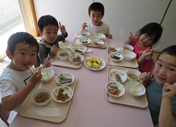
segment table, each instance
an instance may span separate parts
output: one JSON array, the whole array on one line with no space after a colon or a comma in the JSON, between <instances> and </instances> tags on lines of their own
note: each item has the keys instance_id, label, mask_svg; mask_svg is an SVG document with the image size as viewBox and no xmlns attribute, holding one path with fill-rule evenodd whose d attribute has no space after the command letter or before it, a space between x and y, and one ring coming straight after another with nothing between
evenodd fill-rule
<instances>
[{"instance_id":1,"label":"table","mask_svg":"<svg viewBox=\"0 0 176 127\"><path fill-rule=\"evenodd\" d=\"M108 67L107 58L108 58L106 49L90 48L94 51L91 53L86 53L85 57L92 56L97 56L103 58L106 62L106 66L103 70L99 71L92 71L88 69L83 65L78 69L74 69L55 66L50 67L57 73L65 72L69 72L73 74L78 79L77 84L68 113L66 118L63 122L59 123L55 123L24 117L19 114L16 116L10 127L32 127L30 126L37 127L93 127L112 127L116 126L121 127L151 127L153 126L150 114L148 107L143 109L128 106L124 105L110 103L110 102L106 100L105 95L106 94L105 90L105 86L107 82L107 76ZM115 39L109 39L107 44L123 45L124 41ZM75 34L70 34L65 41L73 42Z\"/></svg>"}]
</instances>

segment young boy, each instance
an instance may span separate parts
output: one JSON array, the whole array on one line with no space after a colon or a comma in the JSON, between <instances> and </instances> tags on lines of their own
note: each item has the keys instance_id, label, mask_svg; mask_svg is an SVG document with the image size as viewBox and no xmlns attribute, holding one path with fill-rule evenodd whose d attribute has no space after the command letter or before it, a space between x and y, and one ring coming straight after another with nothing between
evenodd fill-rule
<instances>
[{"instance_id":1,"label":"young boy","mask_svg":"<svg viewBox=\"0 0 176 127\"><path fill-rule=\"evenodd\" d=\"M149 76L146 72L142 73L141 74L139 78L144 80L147 84L147 81L149 86L147 89L147 93L146 91L148 102L148 103L152 119L155 126L159 123L159 127L161 127L164 125L167 127L171 127L176 125L176 89L175 91L176 85L176 49L176 45L174 45L164 49L159 55L156 61L154 69L154 77L155 77L152 81Z\"/></svg>"},{"instance_id":2,"label":"young boy","mask_svg":"<svg viewBox=\"0 0 176 127\"><path fill-rule=\"evenodd\" d=\"M39 51L38 55L39 57L39 61L37 61L37 66L41 65L39 64L44 64L44 58L47 58L49 55L51 59L52 58L56 55L59 46L58 41L64 41L68 34L67 33L64 25L60 25L62 24L59 22L59 26L57 21L53 16L49 15L41 16L38 22L39 32L39 34L44 37L40 40L39 45ZM58 35L58 28L59 28L62 34ZM51 46L51 48L45 47L47 45Z\"/></svg>"},{"instance_id":3,"label":"young boy","mask_svg":"<svg viewBox=\"0 0 176 127\"><path fill-rule=\"evenodd\" d=\"M23 32L19 32L10 36L7 47L6 54L11 61L9 65L5 68L4 69L0 79L1 89L1 93L2 103L4 108L9 111L14 110L18 112L20 106L31 91L36 85L40 80L42 76L40 70L35 71L34 74L31 71L28 66L29 65L34 65L38 53L39 47L38 43L35 38L31 35L27 33ZM48 67L51 65L47 57L47 61L45 58L45 64L40 68Z\"/></svg>"},{"instance_id":4,"label":"young boy","mask_svg":"<svg viewBox=\"0 0 176 127\"><path fill-rule=\"evenodd\" d=\"M93 2L95 3L92 3L89 7L88 11L89 15L91 21L90 21L86 23L82 23L82 28L80 32L80 33L84 31L84 30L90 32L92 34L97 33L101 33L105 34L107 38L111 38L112 40L112 35L110 34L109 25L105 23L102 21L100 20L103 18L104 14L104 8L103 4L102 4L98 2Z\"/></svg>"}]
</instances>

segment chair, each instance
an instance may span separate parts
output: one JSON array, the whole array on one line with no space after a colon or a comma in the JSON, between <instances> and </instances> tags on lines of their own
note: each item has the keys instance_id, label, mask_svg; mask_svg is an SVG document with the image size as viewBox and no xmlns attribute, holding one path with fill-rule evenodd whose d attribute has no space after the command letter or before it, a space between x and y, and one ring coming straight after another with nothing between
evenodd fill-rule
<instances>
[{"instance_id":1,"label":"chair","mask_svg":"<svg viewBox=\"0 0 176 127\"><path fill-rule=\"evenodd\" d=\"M7 126L9 126L9 125L8 121L7 121L9 117L10 111L7 111L4 107L2 102L0 102L0 118L4 121Z\"/></svg>"}]
</instances>

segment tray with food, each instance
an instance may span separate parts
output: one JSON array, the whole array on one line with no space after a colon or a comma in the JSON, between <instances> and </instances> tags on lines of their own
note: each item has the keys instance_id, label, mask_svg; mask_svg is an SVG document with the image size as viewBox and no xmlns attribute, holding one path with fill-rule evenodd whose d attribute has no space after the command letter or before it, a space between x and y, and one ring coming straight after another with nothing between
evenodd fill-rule
<instances>
[{"instance_id":1,"label":"tray with food","mask_svg":"<svg viewBox=\"0 0 176 127\"><path fill-rule=\"evenodd\" d=\"M133 52L128 50L124 50L122 46L109 45L107 46L108 56L108 64L114 66L118 66L132 68L138 68L138 63L136 59L136 54Z\"/></svg>"},{"instance_id":2,"label":"tray with food","mask_svg":"<svg viewBox=\"0 0 176 127\"><path fill-rule=\"evenodd\" d=\"M30 93L25 100L20 109L19 112L22 116L36 119L48 121L58 123L64 121L67 116L67 114L69 110L70 104L73 98L75 89L77 82L77 80L75 76L69 73L62 73L58 74L53 74L55 75L51 78L53 79L46 82L41 81Z\"/></svg>"},{"instance_id":3,"label":"tray with food","mask_svg":"<svg viewBox=\"0 0 176 127\"><path fill-rule=\"evenodd\" d=\"M84 45L88 47L102 48L106 48L107 46L107 40L105 36L105 38L101 38L97 35L98 36L92 35L87 35L89 36L84 37L86 36L80 38L76 38L76 36L73 42L73 45Z\"/></svg>"},{"instance_id":4,"label":"tray with food","mask_svg":"<svg viewBox=\"0 0 176 127\"><path fill-rule=\"evenodd\" d=\"M138 77L136 80L135 78L139 76L138 70L136 69L132 69L128 70L127 68L118 67L114 66L111 66L108 68L107 83L105 86L106 95L105 93L106 98L109 102L126 105L141 108L145 108L149 105L148 104L147 98L145 92L146 92L145 88L141 83L135 92L134 91L133 89L139 84Z\"/></svg>"},{"instance_id":5,"label":"tray with food","mask_svg":"<svg viewBox=\"0 0 176 127\"><path fill-rule=\"evenodd\" d=\"M93 71L98 71L104 69L106 65L106 63L102 58L94 56L90 57L86 57L85 61L84 59L84 64L86 67L87 68Z\"/></svg>"},{"instance_id":6,"label":"tray with food","mask_svg":"<svg viewBox=\"0 0 176 127\"><path fill-rule=\"evenodd\" d=\"M57 52L57 56L55 56L55 57L51 59L51 64L57 66L67 67L72 68L80 68L82 64L82 63L84 60L84 56L87 50L87 47L86 46L78 45L77 46L73 46L69 49L71 50L60 50Z\"/></svg>"}]
</instances>

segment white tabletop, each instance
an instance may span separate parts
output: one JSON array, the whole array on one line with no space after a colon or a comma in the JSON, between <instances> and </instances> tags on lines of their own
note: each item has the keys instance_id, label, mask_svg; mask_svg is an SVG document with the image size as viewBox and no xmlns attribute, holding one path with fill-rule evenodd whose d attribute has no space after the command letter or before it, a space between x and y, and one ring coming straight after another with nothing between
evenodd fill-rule
<instances>
[{"instance_id":1,"label":"white tabletop","mask_svg":"<svg viewBox=\"0 0 176 127\"><path fill-rule=\"evenodd\" d=\"M149 110L149 108L139 108L118 104L113 104L106 100L105 95L106 94L105 90L105 86L107 82L107 78L108 74L107 75L108 68L107 49L90 48L94 51L91 53L86 53L85 57L90 56L98 56L106 61L106 66L103 70L99 71L92 71L88 69L83 65L78 69L73 69L64 67L52 66L50 67L57 73L65 72L69 72L73 74L78 80L68 113L66 118L63 122L59 123L54 123L46 121L29 118L21 116L18 112L18 114L12 123L10 127L32 127L30 126L37 127L93 127L112 127L116 126L121 127L151 127L153 126ZM107 44L123 45L124 41L122 40L109 39ZM67 37L66 41L70 42L72 43L74 39L74 35L72 34Z\"/></svg>"}]
</instances>

